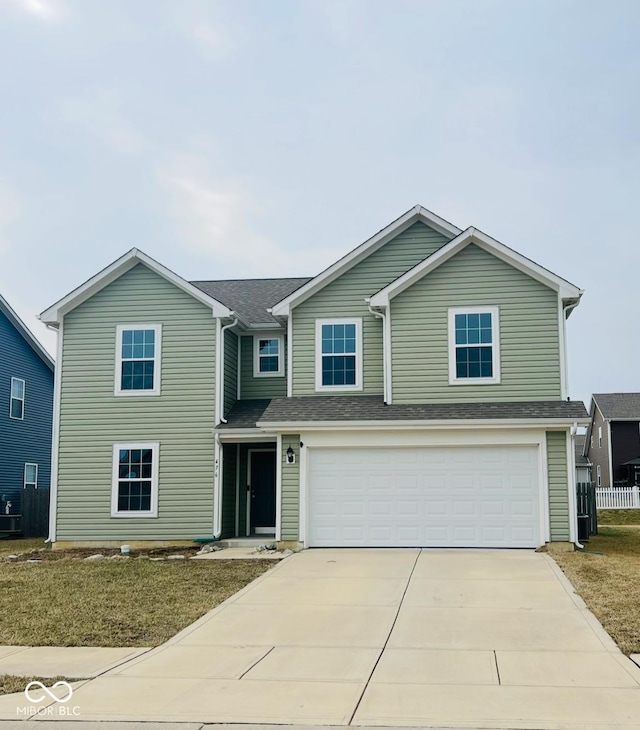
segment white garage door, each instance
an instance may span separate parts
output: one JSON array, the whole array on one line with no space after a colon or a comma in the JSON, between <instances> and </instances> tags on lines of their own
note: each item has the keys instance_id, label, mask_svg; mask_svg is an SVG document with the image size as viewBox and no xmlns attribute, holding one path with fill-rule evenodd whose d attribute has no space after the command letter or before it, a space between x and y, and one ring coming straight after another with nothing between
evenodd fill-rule
<instances>
[{"instance_id":1,"label":"white garage door","mask_svg":"<svg viewBox=\"0 0 640 730\"><path fill-rule=\"evenodd\" d=\"M344 546L349 547L535 547L540 544L539 488L537 446L508 445L483 447L344 449L315 448L309 450L309 515L307 544L312 547Z\"/></svg>"}]
</instances>

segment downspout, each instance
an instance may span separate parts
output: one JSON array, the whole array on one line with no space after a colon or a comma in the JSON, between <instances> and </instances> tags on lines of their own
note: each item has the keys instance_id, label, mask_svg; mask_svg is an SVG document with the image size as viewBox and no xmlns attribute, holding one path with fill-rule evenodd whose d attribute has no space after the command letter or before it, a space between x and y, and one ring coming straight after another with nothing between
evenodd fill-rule
<instances>
[{"instance_id":1,"label":"downspout","mask_svg":"<svg viewBox=\"0 0 640 730\"><path fill-rule=\"evenodd\" d=\"M570 443L570 456L569 454L570 464L571 481L570 488L570 502L573 514L574 532L575 539L574 544L580 549L584 549L585 546L578 541L578 521L576 495L575 470L575 451L574 442L578 427L577 423L574 423L570 431L571 438Z\"/></svg>"},{"instance_id":2,"label":"downspout","mask_svg":"<svg viewBox=\"0 0 640 730\"><path fill-rule=\"evenodd\" d=\"M49 533L45 543L55 543L57 535L57 507L58 485L58 462L61 402L61 388L63 353L63 334L64 320L62 316L58 327L47 324L47 328L57 333L56 349L56 359L54 375L54 395L52 429L52 443L50 463L50 494L49 517Z\"/></svg>"},{"instance_id":3,"label":"downspout","mask_svg":"<svg viewBox=\"0 0 640 730\"><path fill-rule=\"evenodd\" d=\"M383 329L383 396L385 405L389 403L388 371L387 363L386 350L388 345L386 341L387 337L387 316L384 310L380 311L374 310L366 299L368 307L368 311L373 315L382 319Z\"/></svg>"},{"instance_id":4,"label":"downspout","mask_svg":"<svg viewBox=\"0 0 640 730\"><path fill-rule=\"evenodd\" d=\"M221 508L222 500L221 458L220 434L216 432L214 438L214 493L213 516L213 538L216 542L220 539L222 531L222 512Z\"/></svg>"},{"instance_id":5,"label":"downspout","mask_svg":"<svg viewBox=\"0 0 640 730\"><path fill-rule=\"evenodd\" d=\"M236 316L232 322L221 327L219 331L218 358L218 375L217 379L218 387L218 392L216 400L218 404L218 418L216 422L227 423L224 413L224 351L225 331L236 326L238 322L238 318Z\"/></svg>"}]
</instances>

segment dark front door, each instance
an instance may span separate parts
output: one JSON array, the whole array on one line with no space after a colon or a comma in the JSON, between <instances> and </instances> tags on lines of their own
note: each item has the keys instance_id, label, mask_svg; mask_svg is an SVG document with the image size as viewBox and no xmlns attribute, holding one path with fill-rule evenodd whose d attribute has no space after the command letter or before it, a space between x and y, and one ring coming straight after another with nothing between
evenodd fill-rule
<instances>
[{"instance_id":1,"label":"dark front door","mask_svg":"<svg viewBox=\"0 0 640 730\"><path fill-rule=\"evenodd\" d=\"M276 451L250 451L250 487L249 491L250 503L250 518L251 532L275 531L276 515Z\"/></svg>"}]
</instances>

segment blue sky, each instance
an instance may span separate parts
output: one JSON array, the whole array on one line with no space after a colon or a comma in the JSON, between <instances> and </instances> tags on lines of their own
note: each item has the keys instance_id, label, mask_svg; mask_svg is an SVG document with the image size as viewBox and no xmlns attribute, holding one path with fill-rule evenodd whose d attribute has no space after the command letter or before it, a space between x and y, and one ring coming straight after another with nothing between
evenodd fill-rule
<instances>
[{"instance_id":1,"label":"blue sky","mask_svg":"<svg viewBox=\"0 0 640 730\"><path fill-rule=\"evenodd\" d=\"M568 321L571 397L588 400L591 392L637 390L640 350L633 335L640 250L635 238L640 162L640 53L640 4L635 0L421 0L215 1L205 0L0 0L0 290L50 350L56 339L33 316L135 245L188 279L313 275L418 202L462 228L472 224L586 290L582 303Z\"/></svg>"}]
</instances>

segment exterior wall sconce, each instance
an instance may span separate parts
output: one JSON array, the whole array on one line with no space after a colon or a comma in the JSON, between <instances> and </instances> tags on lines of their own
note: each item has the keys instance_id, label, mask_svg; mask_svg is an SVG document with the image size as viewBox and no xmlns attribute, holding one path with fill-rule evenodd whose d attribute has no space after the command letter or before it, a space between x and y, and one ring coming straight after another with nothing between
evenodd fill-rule
<instances>
[{"instance_id":1,"label":"exterior wall sconce","mask_svg":"<svg viewBox=\"0 0 640 730\"><path fill-rule=\"evenodd\" d=\"M286 451L287 464L295 464L295 453L290 445Z\"/></svg>"}]
</instances>

